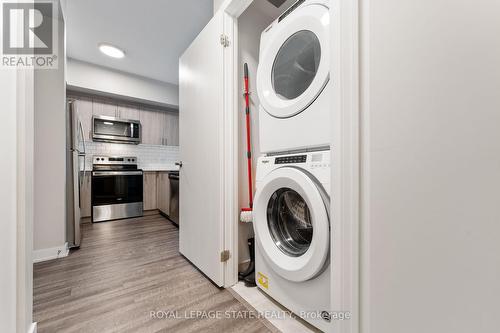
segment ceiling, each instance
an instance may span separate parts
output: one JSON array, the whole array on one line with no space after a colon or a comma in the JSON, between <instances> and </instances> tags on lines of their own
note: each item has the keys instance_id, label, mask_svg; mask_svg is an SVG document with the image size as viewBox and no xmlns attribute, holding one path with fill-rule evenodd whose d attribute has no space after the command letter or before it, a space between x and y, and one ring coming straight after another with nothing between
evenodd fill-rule
<instances>
[{"instance_id":1,"label":"ceiling","mask_svg":"<svg viewBox=\"0 0 500 333\"><path fill-rule=\"evenodd\" d=\"M67 0L67 53L68 57L162 81L178 84L178 58L190 44L211 18L213 14L213 0L103 0ZM103 42L109 43L119 47L124 50L126 54L125 58L117 59L107 57L98 50L98 44Z\"/></svg>"},{"instance_id":2,"label":"ceiling","mask_svg":"<svg viewBox=\"0 0 500 333\"><path fill-rule=\"evenodd\" d=\"M254 0L253 5L264 14L269 17L273 19L277 18L280 15L287 9L297 1L298 0L288 0L284 1L282 5L278 8L271 4L269 1L265 0Z\"/></svg>"}]
</instances>

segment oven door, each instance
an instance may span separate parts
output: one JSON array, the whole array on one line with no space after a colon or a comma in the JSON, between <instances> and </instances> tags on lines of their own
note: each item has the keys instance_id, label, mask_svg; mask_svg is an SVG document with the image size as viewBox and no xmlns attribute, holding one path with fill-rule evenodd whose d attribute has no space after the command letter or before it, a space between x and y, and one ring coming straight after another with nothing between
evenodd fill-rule
<instances>
[{"instance_id":1,"label":"oven door","mask_svg":"<svg viewBox=\"0 0 500 333\"><path fill-rule=\"evenodd\" d=\"M142 215L143 205L143 171L92 171L92 220L95 222L132 217Z\"/></svg>"}]
</instances>

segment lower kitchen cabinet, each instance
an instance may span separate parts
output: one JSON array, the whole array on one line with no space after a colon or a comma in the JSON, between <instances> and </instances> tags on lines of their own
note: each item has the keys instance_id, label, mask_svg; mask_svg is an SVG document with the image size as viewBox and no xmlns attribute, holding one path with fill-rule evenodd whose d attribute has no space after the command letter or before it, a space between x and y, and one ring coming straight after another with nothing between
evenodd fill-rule
<instances>
[{"instance_id":1,"label":"lower kitchen cabinet","mask_svg":"<svg viewBox=\"0 0 500 333\"><path fill-rule=\"evenodd\" d=\"M157 172L157 202L158 208L163 214L169 215L170 205L170 187L169 172Z\"/></svg>"},{"instance_id":2,"label":"lower kitchen cabinet","mask_svg":"<svg viewBox=\"0 0 500 333\"><path fill-rule=\"evenodd\" d=\"M144 210L152 210L158 208L157 201L157 172L144 172L143 195L143 200Z\"/></svg>"},{"instance_id":3,"label":"lower kitchen cabinet","mask_svg":"<svg viewBox=\"0 0 500 333\"><path fill-rule=\"evenodd\" d=\"M90 217L91 215L91 172L86 172L84 173L82 186L80 191L81 201L81 217Z\"/></svg>"},{"instance_id":4,"label":"lower kitchen cabinet","mask_svg":"<svg viewBox=\"0 0 500 333\"><path fill-rule=\"evenodd\" d=\"M144 171L143 188L143 202L144 210L153 210L157 209L168 216L170 209L170 187L169 172L163 171L159 172L153 171ZM83 178L83 182L80 190L81 202L82 203L81 212L82 217L91 217L91 172L86 172Z\"/></svg>"}]
</instances>

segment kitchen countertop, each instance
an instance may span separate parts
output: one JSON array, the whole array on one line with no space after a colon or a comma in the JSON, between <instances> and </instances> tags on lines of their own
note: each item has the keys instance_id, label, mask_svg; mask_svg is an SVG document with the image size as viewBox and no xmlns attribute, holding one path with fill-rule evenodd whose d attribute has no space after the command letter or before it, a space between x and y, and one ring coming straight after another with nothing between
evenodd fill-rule
<instances>
[{"instance_id":1,"label":"kitchen countertop","mask_svg":"<svg viewBox=\"0 0 500 333\"><path fill-rule=\"evenodd\" d=\"M138 168L146 172L164 172L175 171L179 171L179 167L173 164L168 164L164 165L149 165L143 166L145 165L139 165ZM87 164L86 171L92 171L92 165L88 166Z\"/></svg>"},{"instance_id":2,"label":"kitchen countertop","mask_svg":"<svg viewBox=\"0 0 500 333\"><path fill-rule=\"evenodd\" d=\"M143 166L139 165L139 169L141 169L144 171L158 172L161 171L179 171L179 167L175 165L153 165Z\"/></svg>"}]
</instances>

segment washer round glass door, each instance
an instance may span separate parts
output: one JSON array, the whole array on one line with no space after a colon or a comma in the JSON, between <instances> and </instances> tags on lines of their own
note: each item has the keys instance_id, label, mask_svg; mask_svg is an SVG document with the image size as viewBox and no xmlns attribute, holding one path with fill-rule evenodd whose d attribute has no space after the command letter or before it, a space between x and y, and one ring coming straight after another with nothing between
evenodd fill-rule
<instances>
[{"instance_id":1,"label":"washer round glass door","mask_svg":"<svg viewBox=\"0 0 500 333\"><path fill-rule=\"evenodd\" d=\"M267 221L271 236L276 246L284 253L290 256L297 257L303 255L309 248L312 240L313 228L310 211L306 202L297 192L289 188L281 188L273 193L269 201L267 209Z\"/></svg>"},{"instance_id":2,"label":"washer round glass door","mask_svg":"<svg viewBox=\"0 0 500 333\"><path fill-rule=\"evenodd\" d=\"M279 275L286 279L297 282L305 281L314 277L322 270L328 257L330 246L328 209L329 205L328 199L321 186L307 174L299 169L290 167L284 167L272 171L262 182L262 187L257 191L254 204L254 225L259 248L265 259Z\"/></svg>"},{"instance_id":3,"label":"washer round glass door","mask_svg":"<svg viewBox=\"0 0 500 333\"><path fill-rule=\"evenodd\" d=\"M329 9L322 4L311 4L298 8L281 22L275 25L268 31L260 57L260 61L257 73L257 88L260 102L267 113L278 118L286 118L291 117L305 110L319 95L323 90L329 79Z\"/></svg>"}]
</instances>

